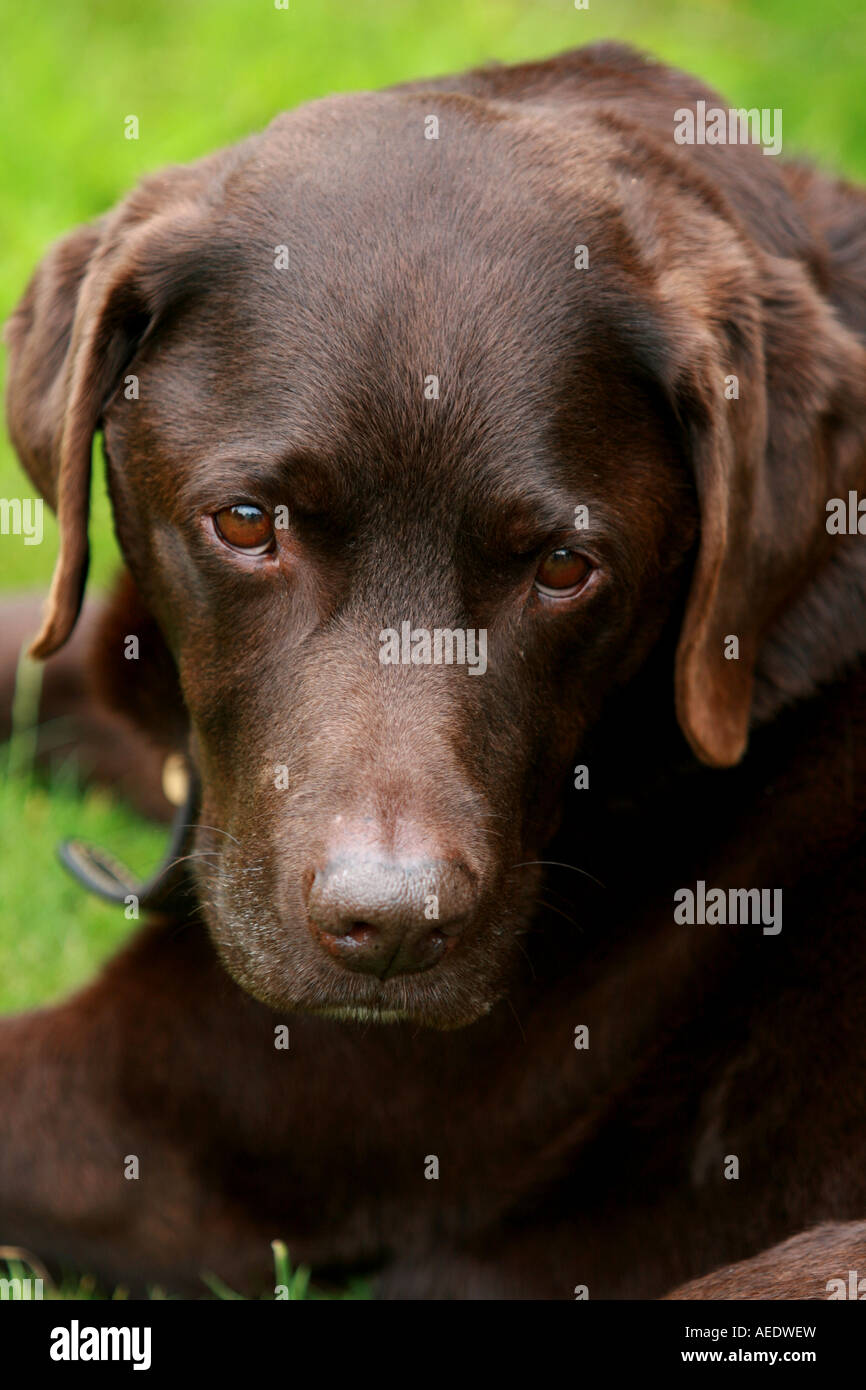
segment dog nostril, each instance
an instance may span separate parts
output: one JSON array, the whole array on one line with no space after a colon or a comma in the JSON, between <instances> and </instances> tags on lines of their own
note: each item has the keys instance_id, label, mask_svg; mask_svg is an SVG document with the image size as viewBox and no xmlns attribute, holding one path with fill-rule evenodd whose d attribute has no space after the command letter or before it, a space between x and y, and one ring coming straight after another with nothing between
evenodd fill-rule
<instances>
[{"instance_id":1,"label":"dog nostril","mask_svg":"<svg viewBox=\"0 0 866 1390\"><path fill-rule=\"evenodd\" d=\"M372 945L376 940L379 935L378 929L370 923L364 922L354 922L344 935L360 945Z\"/></svg>"},{"instance_id":2,"label":"dog nostril","mask_svg":"<svg viewBox=\"0 0 866 1390\"><path fill-rule=\"evenodd\" d=\"M449 939L444 932L437 928L430 931L426 938L420 940L415 948L415 959L422 968L435 962L445 953Z\"/></svg>"}]
</instances>

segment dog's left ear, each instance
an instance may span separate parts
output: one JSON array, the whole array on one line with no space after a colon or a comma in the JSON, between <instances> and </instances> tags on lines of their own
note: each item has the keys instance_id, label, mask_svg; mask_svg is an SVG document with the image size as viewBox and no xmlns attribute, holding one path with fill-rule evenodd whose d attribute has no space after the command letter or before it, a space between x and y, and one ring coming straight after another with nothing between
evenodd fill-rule
<instances>
[{"instance_id":1,"label":"dog's left ear","mask_svg":"<svg viewBox=\"0 0 866 1390\"><path fill-rule=\"evenodd\" d=\"M819 293L801 263L764 256L732 256L728 244L728 266L721 251L710 276L681 266L670 284L658 283L679 359L671 392L692 460L700 510L700 544L677 653L675 686L678 720L696 755L708 765L731 766L741 758L747 744L756 660L766 631L827 561L832 540L826 530L826 503L863 483L866 470L866 350Z\"/></svg>"},{"instance_id":2,"label":"dog's left ear","mask_svg":"<svg viewBox=\"0 0 866 1390\"><path fill-rule=\"evenodd\" d=\"M194 175L179 169L147 181L111 214L63 239L46 255L5 329L10 351L6 410L11 437L25 469L59 518L60 550L42 627L30 653L45 658L67 641L80 610L89 561L88 523L92 442L106 404L117 387L125 368L183 283L182 257L189 259L189 242L202 239L198 209L189 194Z\"/></svg>"}]
</instances>

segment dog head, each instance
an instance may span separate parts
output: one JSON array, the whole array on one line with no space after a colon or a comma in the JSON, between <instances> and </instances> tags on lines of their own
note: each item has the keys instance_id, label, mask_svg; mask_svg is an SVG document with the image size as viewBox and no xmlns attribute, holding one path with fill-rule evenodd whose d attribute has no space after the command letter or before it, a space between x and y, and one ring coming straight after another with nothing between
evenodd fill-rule
<instances>
[{"instance_id":1,"label":"dog head","mask_svg":"<svg viewBox=\"0 0 866 1390\"><path fill-rule=\"evenodd\" d=\"M671 689L683 733L702 762L728 767L744 753L763 637L828 558L823 506L862 459L863 351L829 311L800 262L762 252L709 182L653 137L584 115L572 122L464 95L435 94L439 139L428 139L431 96L411 92L332 99L303 108L231 151L147 181L114 212L51 251L10 324L9 424L23 463L60 518L61 550L37 654L55 651L74 626L86 577L90 443L102 429L116 526L127 564L173 655L190 721L190 751L204 789L194 864L209 929L228 969L246 990L275 1006L452 1028L479 1018L502 996L539 887L537 862L554 831L573 761L611 695L635 678L666 626L683 614ZM757 157L754 186L770 175Z\"/></svg>"}]
</instances>

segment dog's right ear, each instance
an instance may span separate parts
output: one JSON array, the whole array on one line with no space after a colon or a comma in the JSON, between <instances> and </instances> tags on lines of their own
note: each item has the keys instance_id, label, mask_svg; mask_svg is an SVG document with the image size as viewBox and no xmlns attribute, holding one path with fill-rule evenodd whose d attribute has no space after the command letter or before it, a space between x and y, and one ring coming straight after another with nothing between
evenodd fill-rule
<instances>
[{"instance_id":1,"label":"dog's right ear","mask_svg":"<svg viewBox=\"0 0 866 1390\"><path fill-rule=\"evenodd\" d=\"M6 402L10 436L26 471L51 508L58 511L61 451L69 384L70 348L77 305L86 274L102 238L102 223L78 229L53 247L44 258L4 331L10 354ZM87 521L89 498L89 467L82 495L70 497L65 507L69 536L65 549L62 600L57 572L49 606L50 618L32 649L34 655L47 656L65 641L74 625L83 592L88 562Z\"/></svg>"},{"instance_id":2,"label":"dog's right ear","mask_svg":"<svg viewBox=\"0 0 866 1390\"><path fill-rule=\"evenodd\" d=\"M195 166L147 181L113 213L63 239L45 256L5 331L10 353L6 412L11 438L29 476L59 518L60 549L41 631L31 647L31 655L44 658L59 648L71 634L80 609L89 562L88 523L92 442L105 408L123 373L169 303L189 281L192 248L202 246L200 205L190 194L195 186Z\"/></svg>"}]
</instances>

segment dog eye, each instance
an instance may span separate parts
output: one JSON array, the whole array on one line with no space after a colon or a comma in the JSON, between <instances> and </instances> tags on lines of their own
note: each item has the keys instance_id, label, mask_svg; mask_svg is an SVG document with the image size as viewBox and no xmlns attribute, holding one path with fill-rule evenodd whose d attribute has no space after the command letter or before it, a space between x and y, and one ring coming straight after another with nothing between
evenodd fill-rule
<instances>
[{"instance_id":1,"label":"dog eye","mask_svg":"<svg viewBox=\"0 0 866 1390\"><path fill-rule=\"evenodd\" d=\"M560 598L573 596L583 587L591 572L592 567L589 561L580 553L564 547L552 551L545 557L538 569L535 582L537 588L541 593Z\"/></svg>"},{"instance_id":2,"label":"dog eye","mask_svg":"<svg viewBox=\"0 0 866 1390\"><path fill-rule=\"evenodd\" d=\"M250 504L237 504L223 509L214 514L213 519L218 535L232 548L252 554L263 554L272 549L274 541L274 531L271 518L259 508Z\"/></svg>"}]
</instances>

